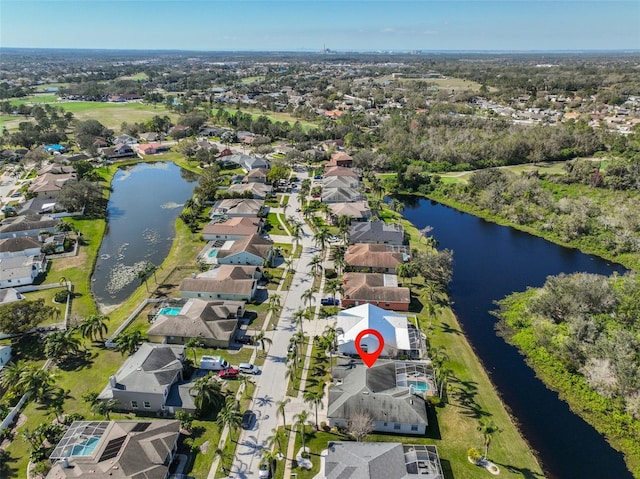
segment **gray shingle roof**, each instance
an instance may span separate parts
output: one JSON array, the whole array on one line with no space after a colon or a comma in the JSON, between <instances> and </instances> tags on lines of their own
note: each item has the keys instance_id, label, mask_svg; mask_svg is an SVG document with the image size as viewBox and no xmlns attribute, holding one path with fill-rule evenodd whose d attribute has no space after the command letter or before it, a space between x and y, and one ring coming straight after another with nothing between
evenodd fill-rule
<instances>
[{"instance_id":1,"label":"gray shingle roof","mask_svg":"<svg viewBox=\"0 0 640 479\"><path fill-rule=\"evenodd\" d=\"M399 443L373 442L336 442L329 444L325 465L325 475L327 479L401 479L408 475L404 459L403 446Z\"/></svg>"},{"instance_id":2,"label":"gray shingle roof","mask_svg":"<svg viewBox=\"0 0 640 479\"><path fill-rule=\"evenodd\" d=\"M329 389L329 403L327 413L330 418L347 420L357 412L366 411L375 422L390 422L408 424L428 424L428 420L425 402L423 398L409 393L409 387L396 387L395 361L379 361L373 367L367 368L363 365L358 365L354 368L347 369L338 367L334 368L334 377L343 380Z\"/></svg>"}]
</instances>

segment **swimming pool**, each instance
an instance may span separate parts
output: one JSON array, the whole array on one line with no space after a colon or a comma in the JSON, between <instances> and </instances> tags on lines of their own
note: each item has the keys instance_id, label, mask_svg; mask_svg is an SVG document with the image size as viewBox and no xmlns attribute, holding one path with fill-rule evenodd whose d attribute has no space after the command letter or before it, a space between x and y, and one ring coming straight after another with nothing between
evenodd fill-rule
<instances>
[{"instance_id":1,"label":"swimming pool","mask_svg":"<svg viewBox=\"0 0 640 479\"><path fill-rule=\"evenodd\" d=\"M158 313L160 316L160 314L167 315L178 315L180 312L182 308L180 307L165 307L161 309L160 309Z\"/></svg>"},{"instance_id":2,"label":"swimming pool","mask_svg":"<svg viewBox=\"0 0 640 479\"><path fill-rule=\"evenodd\" d=\"M74 445L69 456L86 456L91 455L102 437L90 437L85 441L81 443Z\"/></svg>"},{"instance_id":3,"label":"swimming pool","mask_svg":"<svg viewBox=\"0 0 640 479\"><path fill-rule=\"evenodd\" d=\"M210 250L207 256L210 258L214 258L216 257L218 253L218 249L214 249Z\"/></svg>"},{"instance_id":4,"label":"swimming pool","mask_svg":"<svg viewBox=\"0 0 640 479\"><path fill-rule=\"evenodd\" d=\"M419 393L423 393L427 392L430 388L430 386L428 383L420 381L407 381L407 386L409 387L413 387L414 391Z\"/></svg>"}]
</instances>

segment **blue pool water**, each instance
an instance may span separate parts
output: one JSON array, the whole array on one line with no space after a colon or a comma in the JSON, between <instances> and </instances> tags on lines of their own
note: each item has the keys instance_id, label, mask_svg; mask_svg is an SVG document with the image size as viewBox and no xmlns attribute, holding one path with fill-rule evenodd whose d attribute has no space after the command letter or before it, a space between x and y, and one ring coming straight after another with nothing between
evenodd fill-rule
<instances>
[{"instance_id":1,"label":"blue pool water","mask_svg":"<svg viewBox=\"0 0 640 479\"><path fill-rule=\"evenodd\" d=\"M169 315L178 315L180 312L182 308L180 307L166 307L159 310L158 314Z\"/></svg>"},{"instance_id":2,"label":"blue pool water","mask_svg":"<svg viewBox=\"0 0 640 479\"><path fill-rule=\"evenodd\" d=\"M92 454L95 448L99 442L101 438L99 437L91 437L84 442L74 445L71 451L70 456L87 456Z\"/></svg>"},{"instance_id":3,"label":"blue pool water","mask_svg":"<svg viewBox=\"0 0 640 479\"><path fill-rule=\"evenodd\" d=\"M213 249L209 251L208 256L210 258L214 258L216 257L218 253L218 249Z\"/></svg>"},{"instance_id":4,"label":"blue pool water","mask_svg":"<svg viewBox=\"0 0 640 479\"><path fill-rule=\"evenodd\" d=\"M415 392L422 393L426 392L430 389L430 385L428 383L415 381L407 381L407 386L413 386Z\"/></svg>"}]
</instances>

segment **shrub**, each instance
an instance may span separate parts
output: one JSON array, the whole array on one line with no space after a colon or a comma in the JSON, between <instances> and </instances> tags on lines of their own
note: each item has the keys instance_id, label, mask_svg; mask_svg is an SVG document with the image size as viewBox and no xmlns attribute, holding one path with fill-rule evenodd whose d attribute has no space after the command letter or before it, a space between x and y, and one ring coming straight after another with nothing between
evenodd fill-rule
<instances>
[{"instance_id":1,"label":"shrub","mask_svg":"<svg viewBox=\"0 0 640 479\"><path fill-rule=\"evenodd\" d=\"M58 303L62 303L66 301L68 296L70 295L70 292L66 289L62 289L58 291L57 291L54 296L54 301Z\"/></svg>"}]
</instances>

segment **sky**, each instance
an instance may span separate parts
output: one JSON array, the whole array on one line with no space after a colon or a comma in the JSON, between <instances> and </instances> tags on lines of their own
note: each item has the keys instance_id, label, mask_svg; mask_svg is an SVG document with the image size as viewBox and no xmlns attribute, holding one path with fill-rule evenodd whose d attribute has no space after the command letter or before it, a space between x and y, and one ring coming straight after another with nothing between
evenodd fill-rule
<instances>
[{"instance_id":1,"label":"sky","mask_svg":"<svg viewBox=\"0 0 640 479\"><path fill-rule=\"evenodd\" d=\"M479 50L498 51L640 50L640 0L561 0L551 1L529 0L449 0L443 1L421 0L290 0L286 1L258 0L80 0L0 0L0 46L4 47L227 51L320 51L324 48L340 51L406 51Z\"/></svg>"}]
</instances>

